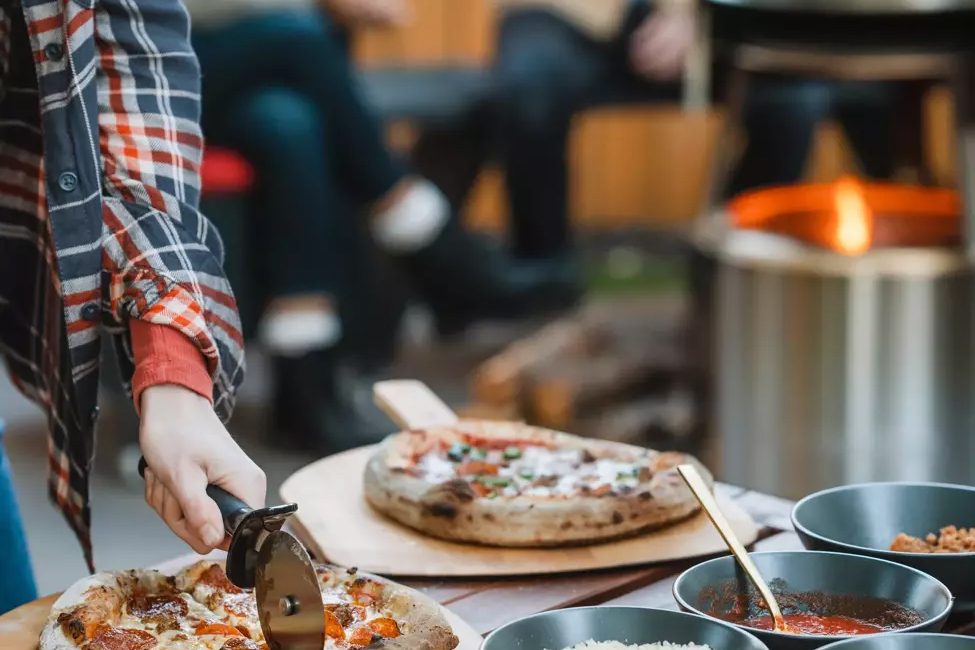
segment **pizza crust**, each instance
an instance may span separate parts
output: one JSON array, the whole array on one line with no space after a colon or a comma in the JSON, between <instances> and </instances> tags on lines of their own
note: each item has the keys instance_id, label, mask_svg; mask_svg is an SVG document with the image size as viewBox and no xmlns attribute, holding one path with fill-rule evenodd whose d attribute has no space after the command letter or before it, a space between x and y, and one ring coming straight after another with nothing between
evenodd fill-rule
<instances>
[{"instance_id":1,"label":"pizza crust","mask_svg":"<svg viewBox=\"0 0 975 650\"><path fill-rule=\"evenodd\" d=\"M381 577L370 574L355 572L354 576L369 579L384 585L388 594L387 606L397 619L403 622L408 631L399 637L377 641L370 645L367 650L453 650L460 642L459 638L455 635L437 603L423 594ZM325 565L334 570L348 573L348 570Z\"/></svg>"},{"instance_id":2,"label":"pizza crust","mask_svg":"<svg viewBox=\"0 0 975 650\"><path fill-rule=\"evenodd\" d=\"M375 509L398 522L435 537L456 541L506 547L545 547L597 543L645 532L681 521L697 513L700 506L676 471L676 465L684 462L696 465L709 484L713 483L710 473L691 455L674 452L662 453L621 443L583 438L559 432L508 422L464 421L455 427L393 434L382 443L367 465L364 480L365 497ZM480 436L525 440L567 448L584 449L597 458L620 458L647 463L656 469L648 481L642 481L628 494L597 496L578 494L571 497L541 497L521 495L490 499L476 496L464 478L435 484L406 472L412 454L425 449L434 441L451 438L457 427Z\"/></svg>"},{"instance_id":3,"label":"pizza crust","mask_svg":"<svg viewBox=\"0 0 975 650\"><path fill-rule=\"evenodd\" d=\"M97 573L77 581L66 590L55 602L52 606L52 612L42 631L39 646L40 650L77 650L78 646L65 631L58 618L62 614L71 611L88 602L86 595L89 591L104 590L111 592L118 590L118 583L115 575L110 573ZM120 593L117 593L117 602L106 603L106 608L110 611L118 612L121 606Z\"/></svg>"}]
</instances>

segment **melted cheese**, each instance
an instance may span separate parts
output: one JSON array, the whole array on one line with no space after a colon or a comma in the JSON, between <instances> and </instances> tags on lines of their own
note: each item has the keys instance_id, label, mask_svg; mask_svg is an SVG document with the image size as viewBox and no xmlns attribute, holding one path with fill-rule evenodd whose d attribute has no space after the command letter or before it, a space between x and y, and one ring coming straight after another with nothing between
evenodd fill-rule
<instances>
[{"instance_id":1,"label":"melted cheese","mask_svg":"<svg viewBox=\"0 0 975 650\"><path fill-rule=\"evenodd\" d=\"M491 476L464 476L470 481L481 481L498 495L507 497L526 496L541 498L563 498L598 490L607 490L617 494L635 489L640 483L641 470L648 469L648 458L631 459L615 458L593 458L580 449L553 449L542 446L522 446L518 458L506 458L502 450L489 450L479 455L465 454L463 461L452 461L444 450L432 450L419 458L416 465L416 472L428 482L438 484L460 478L459 468L467 461L482 461L496 467L499 481Z\"/></svg>"},{"instance_id":2,"label":"melted cheese","mask_svg":"<svg viewBox=\"0 0 975 650\"><path fill-rule=\"evenodd\" d=\"M169 623L160 623L151 616L143 617L129 611L128 603L124 608L121 616L115 627L125 629L147 631L158 639L158 647L168 650L221 650L229 637L222 635L198 635L197 630L200 626L210 624L223 624L219 617L185 593L180 593L174 596L185 604L186 614L168 618L177 625L171 629Z\"/></svg>"}]
</instances>

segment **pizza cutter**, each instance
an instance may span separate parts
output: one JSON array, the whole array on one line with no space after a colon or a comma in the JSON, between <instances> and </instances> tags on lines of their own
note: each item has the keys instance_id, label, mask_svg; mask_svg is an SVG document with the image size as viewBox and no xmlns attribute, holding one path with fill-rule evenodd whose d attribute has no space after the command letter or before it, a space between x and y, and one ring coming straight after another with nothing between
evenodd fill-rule
<instances>
[{"instance_id":1,"label":"pizza cutter","mask_svg":"<svg viewBox=\"0 0 975 650\"><path fill-rule=\"evenodd\" d=\"M255 590L261 627L270 650L322 650L325 642L322 597L316 574L308 553L296 537L281 529L285 522L297 509L297 504L293 503L254 509L235 496L215 485L207 485L206 493L219 506L226 532L231 538L226 560L226 573L231 582L241 588ZM139 475L144 476L147 462L142 457L139 464Z\"/></svg>"}]
</instances>

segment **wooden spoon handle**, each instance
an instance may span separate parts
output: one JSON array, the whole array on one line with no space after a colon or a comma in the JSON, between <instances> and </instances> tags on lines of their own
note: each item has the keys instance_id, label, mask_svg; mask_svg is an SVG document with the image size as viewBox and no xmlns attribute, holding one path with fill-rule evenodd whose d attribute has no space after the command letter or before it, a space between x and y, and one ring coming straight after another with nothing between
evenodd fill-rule
<instances>
[{"instance_id":1,"label":"wooden spoon handle","mask_svg":"<svg viewBox=\"0 0 975 650\"><path fill-rule=\"evenodd\" d=\"M373 391L375 404L398 425L405 430L419 429L454 424L459 420L457 414L446 404L423 382L415 380L387 380L374 384Z\"/></svg>"}]
</instances>

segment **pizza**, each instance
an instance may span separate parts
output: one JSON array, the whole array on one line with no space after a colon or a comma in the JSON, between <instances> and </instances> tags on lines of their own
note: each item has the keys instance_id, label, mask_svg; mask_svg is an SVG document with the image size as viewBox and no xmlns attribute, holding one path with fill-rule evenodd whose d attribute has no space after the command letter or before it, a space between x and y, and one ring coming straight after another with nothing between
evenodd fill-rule
<instances>
[{"instance_id":1,"label":"pizza","mask_svg":"<svg viewBox=\"0 0 975 650\"><path fill-rule=\"evenodd\" d=\"M451 425L396 433L384 440L367 464L364 480L365 497L375 509L398 522L432 536L450 540L498 546L537 547L594 543L652 530L684 519L698 512L700 506L676 470L677 464L693 463L710 484L712 475L692 456L679 452L661 452L625 444L591 439L517 423L463 420Z\"/></svg>"},{"instance_id":2,"label":"pizza","mask_svg":"<svg viewBox=\"0 0 975 650\"><path fill-rule=\"evenodd\" d=\"M201 560L172 577L150 569L95 574L74 584L55 603L40 640L40 650L268 650L261 630L255 596L251 590L242 590L230 582L221 563ZM371 650L453 650L459 643L437 604L417 592L378 577L328 565L315 566L322 592L325 650L367 648Z\"/></svg>"}]
</instances>

